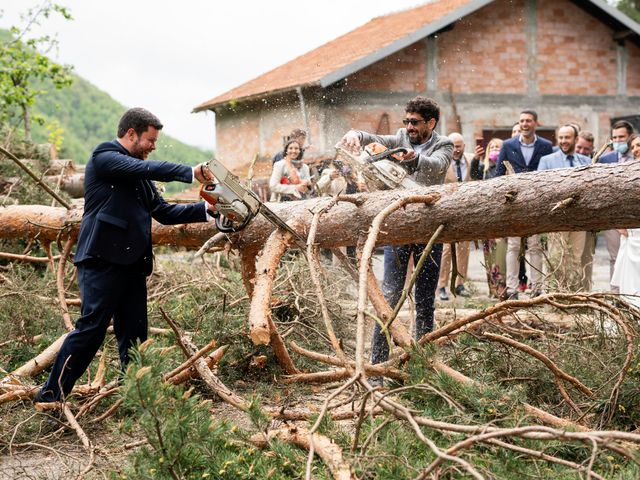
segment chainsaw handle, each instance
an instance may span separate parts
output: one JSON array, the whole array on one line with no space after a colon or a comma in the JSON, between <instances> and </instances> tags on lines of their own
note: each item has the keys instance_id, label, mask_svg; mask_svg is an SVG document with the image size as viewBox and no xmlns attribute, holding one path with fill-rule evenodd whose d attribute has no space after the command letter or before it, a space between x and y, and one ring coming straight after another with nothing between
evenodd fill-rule
<instances>
[{"instance_id":1,"label":"chainsaw handle","mask_svg":"<svg viewBox=\"0 0 640 480\"><path fill-rule=\"evenodd\" d=\"M216 211L217 215L214 215L215 220L215 224L218 231L222 233L235 233L240 231L244 229L248 224L255 216L255 214L248 215L245 219L239 226L235 226L232 221L217 212Z\"/></svg>"},{"instance_id":2,"label":"chainsaw handle","mask_svg":"<svg viewBox=\"0 0 640 480\"><path fill-rule=\"evenodd\" d=\"M407 154L408 149L404 147L397 147L399 148L389 149L384 151L378 154L372 156L367 159L367 163L372 163L389 157L397 153Z\"/></svg>"}]
</instances>

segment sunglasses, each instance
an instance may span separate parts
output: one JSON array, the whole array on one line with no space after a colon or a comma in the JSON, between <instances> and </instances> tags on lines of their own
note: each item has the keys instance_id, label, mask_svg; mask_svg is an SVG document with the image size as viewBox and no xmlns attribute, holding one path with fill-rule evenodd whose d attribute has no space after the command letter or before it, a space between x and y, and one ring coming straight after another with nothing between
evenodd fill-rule
<instances>
[{"instance_id":1,"label":"sunglasses","mask_svg":"<svg viewBox=\"0 0 640 480\"><path fill-rule=\"evenodd\" d=\"M422 123L426 123L426 121L425 120L411 119L404 119L403 118L402 123L406 126L410 124L413 126L416 126Z\"/></svg>"}]
</instances>

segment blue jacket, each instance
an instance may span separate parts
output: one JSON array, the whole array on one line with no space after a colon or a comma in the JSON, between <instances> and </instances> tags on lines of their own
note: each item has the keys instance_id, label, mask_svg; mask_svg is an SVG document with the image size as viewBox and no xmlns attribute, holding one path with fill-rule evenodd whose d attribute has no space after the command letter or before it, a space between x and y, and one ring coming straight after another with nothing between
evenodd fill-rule
<instances>
[{"instance_id":1,"label":"blue jacket","mask_svg":"<svg viewBox=\"0 0 640 480\"><path fill-rule=\"evenodd\" d=\"M553 153L552 143L544 138L538 136L534 146L533 155L528 166L526 163L521 151L519 136L516 136L505 141L502 145L496 167L496 176L500 176L506 174L506 168L504 164L505 159L510 163L516 173L531 172L537 170L539 163L541 157Z\"/></svg>"},{"instance_id":2,"label":"blue jacket","mask_svg":"<svg viewBox=\"0 0 640 480\"><path fill-rule=\"evenodd\" d=\"M142 270L149 275L152 265L151 230L152 217L162 224L175 224L207 221L204 202L182 205L172 205L165 202L158 192L151 180L167 182L171 181L192 182L192 167L161 161L141 160L130 156L128 152L117 140L101 143L93 152L85 170L84 191L85 204L74 262L78 263L93 258L99 258L115 264L128 265L141 261Z\"/></svg>"},{"instance_id":3,"label":"blue jacket","mask_svg":"<svg viewBox=\"0 0 640 480\"><path fill-rule=\"evenodd\" d=\"M620 156L618 151L613 151L601 156L598 161L598 163L602 163L606 164L611 163L618 163L620 159Z\"/></svg>"},{"instance_id":4,"label":"blue jacket","mask_svg":"<svg viewBox=\"0 0 640 480\"><path fill-rule=\"evenodd\" d=\"M564 168L572 168L565 159L565 155L559 150L549 155L543 156L540 160L538 167L538 171L544 170ZM574 167L582 166L591 164L591 159L588 157L574 152Z\"/></svg>"}]
</instances>

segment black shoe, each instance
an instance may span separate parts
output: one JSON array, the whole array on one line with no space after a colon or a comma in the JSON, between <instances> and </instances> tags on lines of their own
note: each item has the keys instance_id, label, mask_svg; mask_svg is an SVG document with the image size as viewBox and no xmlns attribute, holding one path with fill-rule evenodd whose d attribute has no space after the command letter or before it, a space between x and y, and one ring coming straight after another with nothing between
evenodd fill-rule
<instances>
[{"instance_id":1,"label":"black shoe","mask_svg":"<svg viewBox=\"0 0 640 480\"><path fill-rule=\"evenodd\" d=\"M439 299L442 301L447 301L449 300L449 296L447 295L445 287L441 287L439 290Z\"/></svg>"},{"instance_id":2,"label":"black shoe","mask_svg":"<svg viewBox=\"0 0 640 480\"><path fill-rule=\"evenodd\" d=\"M464 285L460 285L455 288L455 290L456 296L465 297L470 297L470 296L469 292L465 289Z\"/></svg>"},{"instance_id":3,"label":"black shoe","mask_svg":"<svg viewBox=\"0 0 640 480\"><path fill-rule=\"evenodd\" d=\"M511 290L509 289L505 289L502 293L500 297L501 302L502 301L511 300L518 300L518 291Z\"/></svg>"},{"instance_id":4,"label":"black shoe","mask_svg":"<svg viewBox=\"0 0 640 480\"><path fill-rule=\"evenodd\" d=\"M33 399L33 403L52 403L57 401L53 396L52 392L50 391L45 392L41 389L34 395Z\"/></svg>"}]
</instances>

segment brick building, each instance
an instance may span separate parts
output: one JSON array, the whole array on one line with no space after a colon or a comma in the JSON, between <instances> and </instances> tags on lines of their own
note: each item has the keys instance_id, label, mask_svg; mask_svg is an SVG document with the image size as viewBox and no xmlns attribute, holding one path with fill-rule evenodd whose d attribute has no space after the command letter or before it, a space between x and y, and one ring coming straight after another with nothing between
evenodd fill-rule
<instances>
[{"instance_id":1,"label":"brick building","mask_svg":"<svg viewBox=\"0 0 640 480\"><path fill-rule=\"evenodd\" d=\"M519 110L527 107L536 108L548 137L559 123L575 122L592 131L601 142L607 138L611 118L640 114L640 25L602 0L435 0L418 7L375 18L366 24L261 76L197 106L194 111L211 110L215 112L218 157L235 171L243 171L256 154L265 160L282 148L282 137L295 127L308 128L313 146L310 156L330 156L337 141L350 127L381 133L393 132L401 125L404 104L412 95L421 94L436 98L443 109L439 132L461 131L470 146L478 136L504 135L518 118ZM244 158L237 157L236 145L244 145ZM264 162L260 173L267 174L271 162Z\"/></svg>"}]
</instances>

